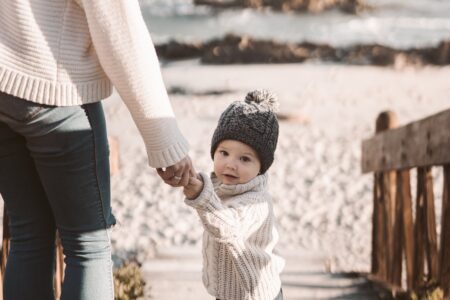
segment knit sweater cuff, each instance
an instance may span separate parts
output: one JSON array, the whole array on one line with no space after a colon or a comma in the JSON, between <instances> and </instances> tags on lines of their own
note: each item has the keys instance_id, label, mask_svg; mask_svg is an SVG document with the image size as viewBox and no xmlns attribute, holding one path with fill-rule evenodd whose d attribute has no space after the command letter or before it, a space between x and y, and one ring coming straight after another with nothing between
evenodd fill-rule
<instances>
[{"instance_id":1,"label":"knit sweater cuff","mask_svg":"<svg viewBox=\"0 0 450 300\"><path fill-rule=\"evenodd\" d=\"M212 182L209 176L203 172L199 173L203 180L203 188L201 192L197 198L190 200L186 198L185 203L190 206L197 209L201 209L205 207L210 201L214 192L214 190Z\"/></svg>"},{"instance_id":2,"label":"knit sweater cuff","mask_svg":"<svg viewBox=\"0 0 450 300\"><path fill-rule=\"evenodd\" d=\"M173 165L188 155L189 147L188 141L184 137L180 131L175 118L167 118L165 119L159 119L158 121L146 122L141 122L137 121L138 126L143 137L147 151L149 165L154 168L161 168Z\"/></svg>"}]
</instances>

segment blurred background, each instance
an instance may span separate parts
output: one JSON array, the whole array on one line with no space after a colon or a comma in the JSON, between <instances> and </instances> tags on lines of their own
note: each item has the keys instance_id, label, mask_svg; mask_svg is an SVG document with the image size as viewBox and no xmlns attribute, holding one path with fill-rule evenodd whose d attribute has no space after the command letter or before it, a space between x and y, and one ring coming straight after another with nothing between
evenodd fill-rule
<instances>
[{"instance_id":1,"label":"blurred background","mask_svg":"<svg viewBox=\"0 0 450 300\"><path fill-rule=\"evenodd\" d=\"M361 173L361 142L374 135L376 118L381 111L390 110L396 112L401 126L450 108L450 1L439 0L196 0L140 0L142 12L158 52L163 76L181 129L191 144L190 154L197 171L211 172L212 164L209 152L211 136L221 113L232 101L243 99L248 91L259 88L268 89L277 94L280 102L280 135L275 161L269 172L269 184L279 225L280 237L279 248L293 257L287 264L305 266L306 277L296 277L301 296L286 299L342 299L342 291L336 291L328 278L317 279L321 284L298 283L325 272L369 272L371 259L373 196L373 175ZM111 233L116 262L132 257L142 263L150 275L151 262L165 255L178 257L184 253L193 253L195 258L193 276L200 290L200 253L202 226L194 212L184 205L181 190L171 188L161 183L154 170L148 168L143 143L118 95L114 94L105 104L111 135L118 140L121 170L113 177L113 209L119 223ZM442 170L434 167L437 225L440 233L442 187ZM170 270L170 264L165 260L162 269ZM177 286L182 290L190 285L185 282ZM411 192L415 195L416 183L413 179ZM347 285L351 291L352 285L344 281L336 285ZM371 299L357 295L355 299Z\"/></svg>"}]
</instances>

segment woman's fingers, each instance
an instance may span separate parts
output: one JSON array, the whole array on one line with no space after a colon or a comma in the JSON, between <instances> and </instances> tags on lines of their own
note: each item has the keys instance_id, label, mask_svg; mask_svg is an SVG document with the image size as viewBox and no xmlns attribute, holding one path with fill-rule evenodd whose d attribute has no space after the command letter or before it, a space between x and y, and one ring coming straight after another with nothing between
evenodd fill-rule
<instances>
[{"instance_id":1,"label":"woman's fingers","mask_svg":"<svg viewBox=\"0 0 450 300\"><path fill-rule=\"evenodd\" d=\"M160 168L157 168L158 175L162 178L165 183L174 187L186 186L189 182L189 177L196 176L196 174L193 168L191 160L189 156L187 156L175 164L164 169Z\"/></svg>"}]
</instances>

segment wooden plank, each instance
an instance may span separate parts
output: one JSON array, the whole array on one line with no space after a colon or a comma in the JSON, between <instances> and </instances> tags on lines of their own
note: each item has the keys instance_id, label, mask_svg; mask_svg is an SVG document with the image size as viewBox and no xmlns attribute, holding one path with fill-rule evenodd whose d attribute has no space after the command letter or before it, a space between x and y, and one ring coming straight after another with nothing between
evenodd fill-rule
<instances>
[{"instance_id":1,"label":"wooden plank","mask_svg":"<svg viewBox=\"0 0 450 300\"><path fill-rule=\"evenodd\" d=\"M414 230L415 244L414 262L413 281L413 289L416 289L423 284L424 270L425 246L426 237L424 232L426 227L425 218L425 198L424 194L425 188L425 170L422 168L417 168L417 183L416 214Z\"/></svg>"},{"instance_id":2,"label":"wooden plank","mask_svg":"<svg viewBox=\"0 0 450 300\"><path fill-rule=\"evenodd\" d=\"M381 192L378 178L379 174L375 173L374 175L373 194L373 204L372 227L372 242L371 265L371 274L376 275L379 273L380 264L379 263L379 249L380 241L379 243L380 227L382 223L383 225L383 221L382 216L384 215L380 213L381 208L379 203L379 199Z\"/></svg>"},{"instance_id":3,"label":"wooden plank","mask_svg":"<svg viewBox=\"0 0 450 300\"><path fill-rule=\"evenodd\" d=\"M403 213L404 208L403 207L403 178L402 173L407 171L398 171L396 175L397 182L396 186L397 190L396 192L395 209L395 216L393 234L394 237L393 242L393 261L391 277L392 279L392 284L401 287L402 272L403 260L403 247L405 239L403 234L404 230Z\"/></svg>"},{"instance_id":4,"label":"wooden plank","mask_svg":"<svg viewBox=\"0 0 450 300\"><path fill-rule=\"evenodd\" d=\"M396 174L394 171L390 171L383 174L383 185L385 217L385 222L386 224L384 237L385 235L386 259L386 263L387 279L389 283L395 285L393 276L393 272L395 261L394 262L395 244L395 238L396 208Z\"/></svg>"},{"instance_id":5,"label":"wooden plank","mask_svg":"<svg viewBox=\"0 0 450 300\"><path fill-rule=\"evenodd\" d=\"M387 272L386 267L387 263L386 256L386 237L387 225L385 209L384 190L383 186L384 182L382 172L374 175L375 179L374 196L373 235L372 240L372 274L376 275L381 280L387 280Z\"/></svg>"},{"instance_id":6,"label":"wooden plank","mask_svg":"<svg viewBox=\"0 0 450 300\"><path fill-rule=\"evenodd\" d=\"M396 190L396 173L392 171L382 172L382 179L383 181L382 188L384 212L383 240L381 242L385 249L384 253L385 275L387 282L394 285L394 281L393 276L395 239L394 232L395 220L396 214L395 210ZM398 125L397 117L395 113L391 111L380 113L376 121L376 131L378 132L391 129L397 127Z\"/></svg>"},{"instance_id":7,"label":"wooden plank","mask_svg":"<svg viewBox=\"0 0 450 300\"><path fill-rule=\"evenodd\" d=\"M403 236L402 238L404 251L405 255L406 269L407 289L412 291L413 285L413 272L414 250L414 236L413 232L414 228L413 219L411 190L410 179L410 170L398 171L398 187L400 195L401 206L403 215L402 216L402 231Z\"/></svg>"},{"instance_id":8,"label":"wooden plank","mask_svg":"<svg viewBox=\"0 0 450 300\"><path fill-rule=\"evenodd\" d=\"M425 202L426 212L425 216L426 218L425 222L427 226L426 229L426 248L428 272L428 279L437 282L438 280L438 258L437 241L436 220L434 199L433 184L433 179L430 167L425 167L425 185L426 189L424 194L425 198Z\"/></svg>"},{"instance_id":9,"label":"wooden plank","mask_svg":"<svg viewBox=\"0 0 450 300\"><path fill-rule=\"evenodd\" d=\"M444 296L446 299L450 299L450 165L444 165L444 189L442 203L442 221L440 255L440 285L444 292Z\"/></svg>"},{"instance_id":10,"label":"wooden plank","mask_svg":"<svg viewBox=\"0 0 450 300\"><path fill-rule=\"evenodd\" d=\"M419 121L414 122L402 127L377 134L373 138L363 141L362 146L362 157L361 161L363 173L378 171L394 170L423 166L441 165L450 163L450 132L450 109L442 112Z\"/></svg>"},{"instance_id":11,"label":"wooden plank","mask_svg":"<svg viewBox=\"0 0 450 300\"><path fill-rule=\"evenodd\" d=\"M372 239L372 260L371 273L381 280L387 280L388 276L387 267L388 259L387 261L388 245L386 240L388 229L387 217L389 214L387 211L386 200L385 183L384 174L380 172L375 172L374 177L374 201L373 216ZM397 119L394 112L387 111L382 113L377 117L376 124L376 131L377 133L397 126Z\"/></svg>"},{"instance_id":12,"label":"wooden plank","mask_svg":"<svg viewBox=\"0 0 450 300\"><path fill-rule=\"evenodd\" d=\"M430 167L420 167L418 170L418 185L415 231L416 245L415 243L414 277L414 288L419 288L423 283L424 275L424 263L426 258L428 272L426 276L428 280L438 281L438 263L437 240L433 187L433 181Z\"/></svg>"}]
</instances>

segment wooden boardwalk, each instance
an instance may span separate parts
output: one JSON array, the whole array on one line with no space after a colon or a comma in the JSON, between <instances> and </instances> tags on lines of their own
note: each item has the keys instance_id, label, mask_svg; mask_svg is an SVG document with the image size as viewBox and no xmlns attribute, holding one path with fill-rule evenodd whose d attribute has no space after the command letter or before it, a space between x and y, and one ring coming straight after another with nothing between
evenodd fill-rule
<instances>
[{"instance_id":1,"label":"wooden boardwalk","mask_svg":"<svg viewBox=\"0 0 450 300\"><path fill-rule=\"evenodd\" d=\"M331 273L325 272L326 256L319 253L286 253L282 255L287 259L286 267L282 275L284 300L327 299L361 299L374 300L379 298L369 282L364 278L349 274ZM145 280L148 284L145 299L172 300L180 299L187 300L212 300L213 298L206 293L201 281L201 262L200 249L183 249L166 249L158 251L157 257L144 263L142 269Z\"/></svg>"}]
</instances>

